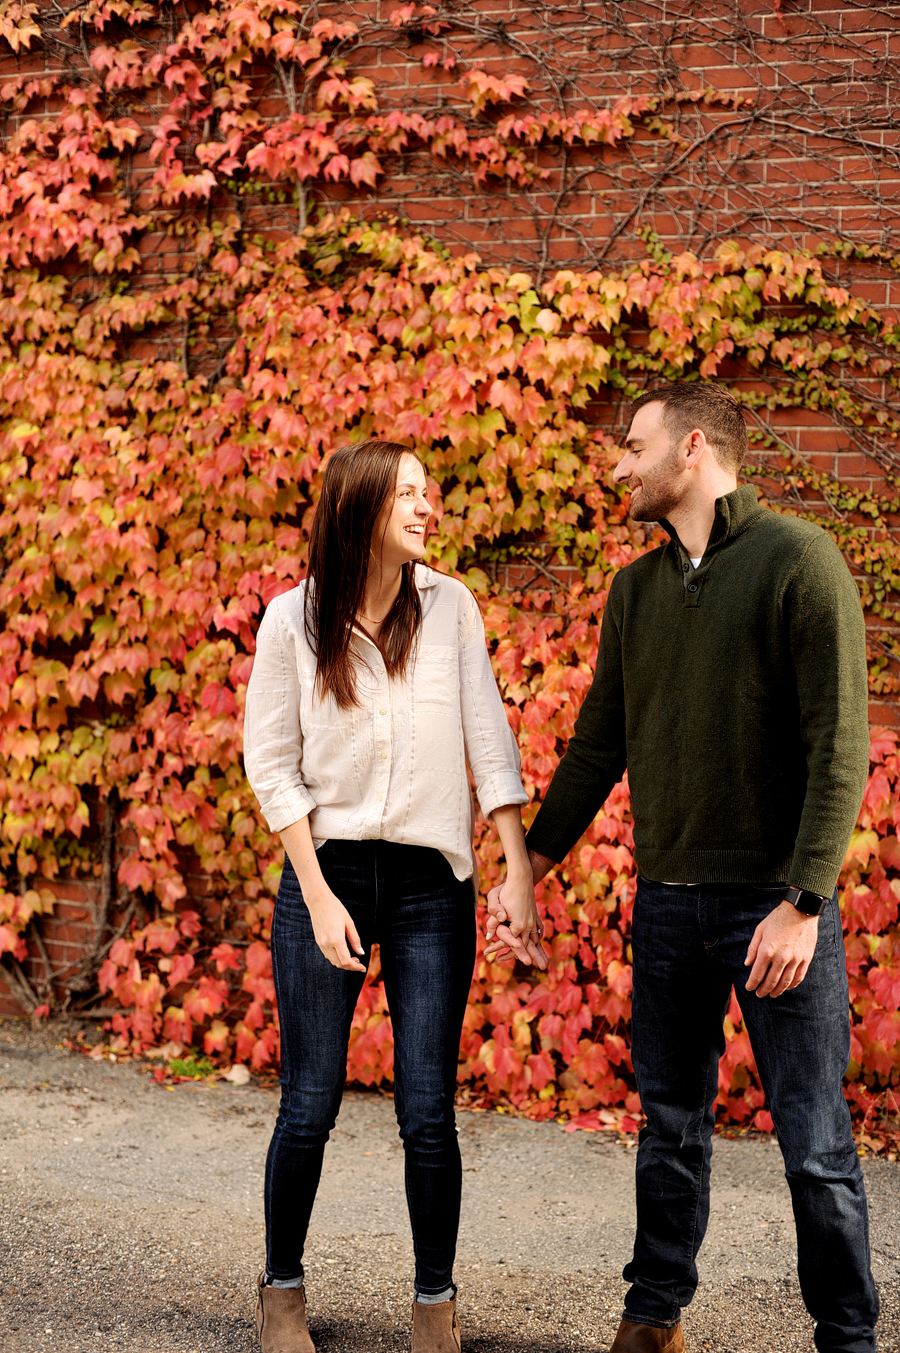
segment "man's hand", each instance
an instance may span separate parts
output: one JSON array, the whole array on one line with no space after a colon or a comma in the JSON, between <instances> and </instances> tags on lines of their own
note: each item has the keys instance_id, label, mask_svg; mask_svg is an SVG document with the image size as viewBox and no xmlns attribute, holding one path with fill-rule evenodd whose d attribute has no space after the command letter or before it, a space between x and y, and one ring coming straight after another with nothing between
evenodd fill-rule
<instances>
[{"instance_id":1,"label":"man's hand","mask_svg":"<svg viewBox=\"0 0 900 1353\"><path fill-rule=\"evenodd\" d=\"M486 955L489 959L500 960L507 958L513 951L511 943L512 935L504 925L504 938L497 942L497 928L509 920L506 908L500 900L502 885L490 890L487 901L488 916L486 927ZM532 873L532 883L535 887L555 866L555 861L534 851L529 849L527 853ZM521 957L517 952L516 957Z\"/></svg>"},{"instance_id":2,"label":"man's hand","mask_svg":"<svg viewBox=\"0 0 900 1353\"><path fill-rule=\"evenodd\" d=\"M756 928L745 959L745 966L752 966L746 985L747 991L754 991L758 997L776 997L799 986L806 976L815 951L818 933L818 916L806 916L786 901L779 904Z\"/></svg>"},{"instance_id":3,"label":"man's hand","mask_svg":"<svg viewBox=\"0 0 900 1353\"><path fill-rule=\"evenodd\" d=\"M505 959L511 952L520 962L545 970L549 964L541 939L543 928L537 909L531 878L518 880L509 875L503 884L490 890L488 897L488 941L483 955L490 960Z\"/></svg>"}]
</instances>

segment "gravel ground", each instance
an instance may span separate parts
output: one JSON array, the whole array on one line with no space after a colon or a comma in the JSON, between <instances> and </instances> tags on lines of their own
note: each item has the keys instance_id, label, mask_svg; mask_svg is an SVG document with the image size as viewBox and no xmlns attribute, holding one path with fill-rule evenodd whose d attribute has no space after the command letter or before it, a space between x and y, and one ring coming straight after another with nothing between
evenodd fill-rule
<instances>
[{"instance_id":1,"label":"gravel ground","mask_svg":"<svg viewBox=\"0 0 900 1353\"><path fill-rule=\"evenodd\" d=\"M255 1348L251 1288L263 1254L261 1197L264 1157L277 1105L277 1091L256 1086L156 1085L140 1066L95 1062L60 1047L61 1030L7 1021L0 1028L0 1345L4 1353L246 1353ZM463 1215L457 1270L465 1353L599 1353L610 1346L625 1289L620 1277L632 1240L634 1151L600 1134L574 1133L497 1114L462 1112L459 1119L465 1171ZM407 1350L412 1261L405 1209L401 1152L390 1097L348 1092L328 1153L307 1251L311 1324L319 1353L400 1353ZM774 1353L812 1348L811 1323L799 1300L790 1204L777 1147L769 1141L716 1139L711 1226L701 1257L701 1288L684 1321L688 1348L726 1353ZM900 1165L867 1159L874 1265L882 1296L881 1353L900 1353Z\"/></svg>"}]
</instances>

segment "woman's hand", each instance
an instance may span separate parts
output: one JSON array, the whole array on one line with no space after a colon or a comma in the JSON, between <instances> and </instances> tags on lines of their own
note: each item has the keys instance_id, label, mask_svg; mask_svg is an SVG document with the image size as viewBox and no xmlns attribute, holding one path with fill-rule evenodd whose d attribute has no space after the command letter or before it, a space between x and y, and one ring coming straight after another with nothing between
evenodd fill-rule
<instances>
[{"instance_id":1,"label":"woman's hand","mask_svg":"<svg viewBox=\"0 0 900 1353\"><path fill-rule=\"evenodd\" d=\"M322 952L332 965L350 972L366 972L366 967L350 952L351 948L361 956L365 955L356 927L346 908L328 886L322 872L311 835L308 818L304 817L280 832L282 842L300 883L301 891L312 921L315 939Z\"/></svg>"},{"instance_id":2,"label":"woman's hand","mask_svg":"<svg viewBox=\"0 0 900 1353\"><path fill-rule=\"evenodd\" d=\"M312 900L306 900L312 923L316 942L324 955L333 966L351 972L366 972L366 965L350 951L364 957L365 952L350 914L334 893L326 888Z\"/></svg>"},{"instance_id":3,"label":"woman's hand","mask_svg":"<svg viewBox=\"0 0 900 1353\"><path fill-rule=\"evenodd\" d=\"M487 944L484 951L485 958L493 961L502 960L511 954L520 961L545 971L548 965L548 959L542 943L543 927L538 913L531 874L515 874L511 871L503 884L490 890L488 900Z\"/></svg>"}]
</instances>

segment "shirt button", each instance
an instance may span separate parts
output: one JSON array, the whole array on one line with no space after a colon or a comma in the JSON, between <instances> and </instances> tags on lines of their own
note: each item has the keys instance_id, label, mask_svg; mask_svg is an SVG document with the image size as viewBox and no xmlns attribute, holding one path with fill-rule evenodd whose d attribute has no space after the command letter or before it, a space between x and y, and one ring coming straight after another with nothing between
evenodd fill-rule
<instances>
[{"instance_id":1,"label":"shirt button","mask_svg":"<svg viewBox=\"0 0 900 1353\"><path fill-rule=\"evenodd\" d=\"M385 670L384 668L380 668L376 670L379 676L383 676L385 674Z\"/></svg>"},{"instance_id":2,"label":"shirt button","mask_svg":"<svg viewBox=\"0 0 900 1353\"><path fill-rule=\"evenodd\" d=\"M691 593L696 593L698 590L698 585L695 583L690 583L687 590Z\"/></svg>"},{"instance_id":3,"label":"shirt button","mask_svg":"<svg viewBox=\"0 0 900 1353\"><path fill-rule=\"evenodd\" d=\"M686 564L683 564L683 571L686 575L689 572L690 566L688 563L684 563Z\"/></svg>"},{"instance_id":4,"label":"shirt button","mask_svg":"<svg viewBox=\"0 0 900 1353\"><path fill-rule=\"evenodd\" d=\"M383 795L380 794L376 795L377 802L381 802Z\"/></svg>"},{"instance_id":5,"label":"shirt button","mask_svg":"<svg viewBox=\"0 0 900 1353\"><path fill-rule=\"evenodd\" d=\"M379 714L383 716L387 713L386 708L383 707L379 709Z\"/></svg>"},{"instance_id":6,"label":"shirt button","mask_svg":"<svg viewBox=\"0 0 900 1353\"><path fill-rule=\"evenodd\" d=\"M380 756L381 760L387 760L389 754L385 751L381 751Z\"/></svg>"}]
</instances>

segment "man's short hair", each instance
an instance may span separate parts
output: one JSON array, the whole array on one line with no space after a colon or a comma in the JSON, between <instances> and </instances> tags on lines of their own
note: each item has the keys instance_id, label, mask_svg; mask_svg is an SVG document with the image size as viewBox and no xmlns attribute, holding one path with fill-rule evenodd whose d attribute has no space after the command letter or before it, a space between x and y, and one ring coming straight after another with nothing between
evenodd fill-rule
<instances>
[{"instance_id":1,"label":"man's short hair","mask_svg":"<svg viewBox=\"0 0 900 1353\"><path fill-rule=\"evenodd\" d=\"M631 407L631 417L646 404L658 402L664 406L662 420L674 444L697 428L703 431L719 464L736 475L747 456L748 438L741 406L734 394L722 385L707 381L671 383L646 392L634 401Z\"/></svg>"}]
</instances>

